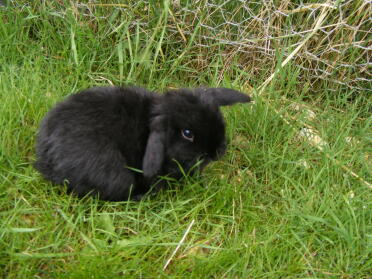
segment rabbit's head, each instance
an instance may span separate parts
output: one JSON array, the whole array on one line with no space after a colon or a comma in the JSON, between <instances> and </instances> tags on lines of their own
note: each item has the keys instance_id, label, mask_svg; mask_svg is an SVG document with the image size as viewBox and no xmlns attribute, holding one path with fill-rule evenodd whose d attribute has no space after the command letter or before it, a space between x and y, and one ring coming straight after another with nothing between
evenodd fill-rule
<instances>
[{"instance_id":1,"label":"rabbit's head","mask_svg":"<svg viewBox=\"0 0 372 279\"><path fill-rule=\"evenodd\" d=\"M150 126L150 132L143 161L143 170L144 176L149 178L161 174L181 175L180 168L187 172L191 169L199 162L198 169L202 168L209 162L216 159L224 153L226 148L225 129L225 124L219 108L220 106L231 105L237 103L249 102L250 98L246 95L235 90L223 88L200 88L193 90L183 89L170 91L159 97L152 110L152 116Z\"/></svg>"}]
</instances>

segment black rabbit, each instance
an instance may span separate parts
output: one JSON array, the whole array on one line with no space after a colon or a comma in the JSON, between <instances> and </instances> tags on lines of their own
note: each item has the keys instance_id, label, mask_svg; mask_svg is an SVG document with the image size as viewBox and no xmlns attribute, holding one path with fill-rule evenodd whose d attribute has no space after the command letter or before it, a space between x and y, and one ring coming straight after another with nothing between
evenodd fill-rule
<instances>
[{"instance_id":1,"label":"black rabbit","mask_svg":"<svg viewBox=\"0 0 372 279\"><path fill-rule=\"evenodd\" d=\"M177 179L182 176L181 168L185 172L193 171L195 166L199 161L198 169L202 169L206 164L222 155L226 149L225 126L219 107L236 103L249 102L250 98L246 95L231 89L221 88L201 88L193 90L183 89L171 91L161 94L134 87L123 88L119 87L97 87L82 91L69 97L54 107L43 120L37 138L35 167L49 180L56 184L67 184L68 189L80 196L91 194L98 195L101 200L121 201L130 198L137 199L149 191L160 176L169 176Z\"/></svg>"}]
</instances>

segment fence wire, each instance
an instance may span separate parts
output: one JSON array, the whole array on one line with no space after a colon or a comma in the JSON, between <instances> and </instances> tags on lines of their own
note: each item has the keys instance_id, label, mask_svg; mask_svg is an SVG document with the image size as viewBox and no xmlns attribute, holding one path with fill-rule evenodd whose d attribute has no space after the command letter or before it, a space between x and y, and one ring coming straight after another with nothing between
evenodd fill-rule
<instances>
[{"instance_id":1,"label":"fence wire","mask_svg":"<svg viewBox=\"0 0 372 279\"><path fill-rule=\"evenodd\" d=\"M312 30L321 8L326 7L331 10L323 25L316 35L308 41L301 51L293 57L292 66L299 71L299 78L315 90L322 84L326 83L331 90L338 90L342 87L350 90L365 91L371 89L371 1L340 1L339 5L324 3L301 4L292 3L297 1L242 1L227 0L217 5L214 0L198 1L194 9L182 8L180 4L175 12L179 24L183 25L183 33L193 35L193 28L199 24L200 30L197 35L196 45L201 49L211 49L204 53L203 59L208 63L216 52L213 49L215 44L224 46L225 64L236 63L240 67L254 75L260 75L269 69L273 70L278 53L286 57ZM170 23L169 29L176 33L180 31Z\"/></svg>"},{"instance_id":2,"label":"fence wire","mask_svg":"<svg viewBox=\"0 0 372 279\"><path fill-rule=\"evenodd\" d=\"M87 1L69 1L76 11L92 22L99 17L105 17L108 22L115 10L119 10L127 20L131 21L135 32L135 25L150 38L154 30L154 24L149 23L157 21L163 8L168 7L166 24L167 48L179 56L183 48L188 48L189 56L188 66L198 71L203 71L212 65L217 53L222 55L221 80L225 71L229 71L233 66L246 72L245 80L246 84L254 84L258 77L265 78L273 72L280 56L286 57L295 49L314 28L315 21L324 7L330 10L321 28L306 43L291 61L292 68L302 85L310 87L314 91L326 89L336 91L345 90L358 93L371 91L371 31L372 1L362 0L346 0L303 3L302 0L292 1L286 0L282 1L270 0L256 1L234 0L196 0L192 1L170 0L165 2L140 0L136 1L110 1L91 0ZM68 1L58 0L53 3L59 3L61 7ZM106 9L107 13L98 13L98 9ZM42 3L54 2L43 0Z\"/></svg>"}]
</instances>

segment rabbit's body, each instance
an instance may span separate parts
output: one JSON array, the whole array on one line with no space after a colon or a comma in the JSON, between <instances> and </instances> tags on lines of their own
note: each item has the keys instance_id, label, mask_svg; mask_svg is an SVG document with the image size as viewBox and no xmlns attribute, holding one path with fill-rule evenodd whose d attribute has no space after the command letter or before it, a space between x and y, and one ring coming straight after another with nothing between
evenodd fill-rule
<instances>
[{"instance_id":1,"label":"rabbit's body","mask_svg":"<svg viewBox=\"0 0 372 279\"><path fill-rule=\"evenodd\" d=\"M140 88L97 87L72 95L52 109L42 122L37 139L37 159L35 166L46 178L56 184L66 183L71 191L79 195L96 194L103 200L124 200L146 194L158 175L170 175L176 178L181 176L180 165L187 173L200 159L204 160L203 166L223 153L226 145L223 119L218 109L218 103L214 103L215 98L201 98L201 91L207 91L212 89L199 89L199 91L181 90L160 95ZM239 99L227 104L250 101L248 97L230 89L238 95Z\"/></svg>"}]
</instances>

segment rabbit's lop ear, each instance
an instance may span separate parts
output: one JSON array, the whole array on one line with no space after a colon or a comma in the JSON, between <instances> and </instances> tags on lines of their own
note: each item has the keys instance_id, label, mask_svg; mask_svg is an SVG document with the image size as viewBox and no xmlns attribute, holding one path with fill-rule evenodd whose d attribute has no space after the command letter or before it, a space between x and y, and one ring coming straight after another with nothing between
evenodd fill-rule
<instances>
[{"instance_id":1,"label":"rabbit's lop ear","mask_svg":"<svg viewBox=\"0 0 372 279\"><path fill-rule=\"evenodd\" d=\"M163 163L164 158L165 142L165 132L162 126L162 121L161 117L156 117L152 122L150 127L151 131L147 143L145 153L143 160L143 175L149 178L155 176L160 170Z\"/></svg>"},{"instance_id":2,"label":"rabbit's lop ear","mask_svg":"<svg viewBox=\"0 0 372 279\"><path fill-rule=\"evenodd\" d=\"M243 103L250 102L251 98L247 95L235 90L227 88L206 88L201 90L200 95L203 102L210 104L214 104L218 106L225 106L232 105L236 103Z\"/></svg>"}]
</instances>

